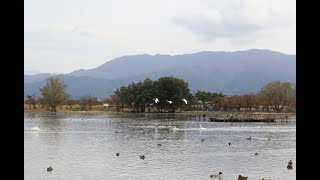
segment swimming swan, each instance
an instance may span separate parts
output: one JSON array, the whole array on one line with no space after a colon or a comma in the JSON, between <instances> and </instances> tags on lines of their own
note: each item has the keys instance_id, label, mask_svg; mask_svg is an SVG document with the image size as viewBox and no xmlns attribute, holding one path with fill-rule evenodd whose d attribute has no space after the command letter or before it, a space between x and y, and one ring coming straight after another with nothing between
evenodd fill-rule
<instances>
[{"instance_id":1,"label":"swimming swan","mask_svg":"<svg viewBox=\"0 0 320 180\"><path fill-rule=\"evenodd\" d=\"M40 127L39 129L38 126L32 128L29 130L34 131L40 131Z\"/></svg>"},{"instance_id":2,"label":"swimming swan","mask_svg":"<svg viewBox=\"0 0 320 180\"><path fill-rule=\"evenodd\" d=\"M172 126L174 127L170 129L175 130L177 130L180 129L175 126Z\"/></svg>"},{"instance_id":3,"label":"swimming swan","mask_svg":"<svg viewBox=\"0 0 320 180\"><path fill-rule=\"evenodd\" d=\"M200 123L199 131L200 130L205 130L207 128L202 127Z\"/></svg>"}]
</instances>

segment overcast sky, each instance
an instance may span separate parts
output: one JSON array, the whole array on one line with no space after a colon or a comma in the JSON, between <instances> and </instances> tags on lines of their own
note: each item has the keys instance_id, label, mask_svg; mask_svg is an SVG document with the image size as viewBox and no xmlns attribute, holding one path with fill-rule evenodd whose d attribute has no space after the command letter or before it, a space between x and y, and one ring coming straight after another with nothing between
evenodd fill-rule
<instances>
[{"instance_id":1,"label":"overcast sky","mask_svg":"<svg viewBox=\"0 0 320 180\"><path fill-rule=\"evenodd\" d=\"M80 69L90 69L101 65L107 61L124 55L147 54L165 54L174 55L192 53L203 51L232 51L252 49L267 49L288 54L296 54L296 0L133 0L24 0L24 62L25 72L66 73Z\"/></svg>"}]
</instances>

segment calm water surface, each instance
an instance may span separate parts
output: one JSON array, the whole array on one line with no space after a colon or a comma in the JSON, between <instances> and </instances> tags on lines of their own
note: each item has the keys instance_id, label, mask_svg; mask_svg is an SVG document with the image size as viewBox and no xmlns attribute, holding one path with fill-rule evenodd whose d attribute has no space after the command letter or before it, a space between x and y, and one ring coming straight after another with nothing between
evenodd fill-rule
<instances>
[{"instance_id":1,"label":"calm water surface","mask_svg":"<svg viewBox=\"0 0 320 180\"><path fill-rule=\"evenodd\" d=\"M225 180L236 180L239 174L247 176L252 180L258 180L264 178L275 180L296 180L296 120L286 123L245 123L197 122L172 115L160 116L151 115L127 116L77 114L25 114L24 121L24 178L28 180L59 179L75 180L84 179L109 179L113 180L122 179L166 179L201 180L210 179L209 174L223 172ZM293 170L286 170L287 163L291 159L293 163ZM29 130L39 124L40 131L31 131ZM48 166L54 167L52 172L45 171ZM139 155L145 155L145 160L140 160ZM172 130L171 126L177 126L179 130ZM206 129L199 131L199 124ZM250 135L252 140L246 140ZM115 156L118 151L120 156ZM259 155L255 155L256 151Z\"/></svg>"}]
</instances>

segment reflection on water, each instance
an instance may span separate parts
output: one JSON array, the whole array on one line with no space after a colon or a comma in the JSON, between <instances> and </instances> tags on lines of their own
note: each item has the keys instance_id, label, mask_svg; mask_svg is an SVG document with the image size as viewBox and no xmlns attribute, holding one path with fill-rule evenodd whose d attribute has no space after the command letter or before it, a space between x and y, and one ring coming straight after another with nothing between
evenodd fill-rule
<instances>
[{"instance_id":1,"label":"reflection on water","mask_svg":"<svg viewBox=\"0 0 320 180\"><path fill-rule=\"evenodd\" d=\"M230 123L208 122L195 122L181 119L171 115L156 115L156 116L140 114L132 116L127 115L113 116L108 115L72 114L49 114L25 114L24 133L24 175L25 179L108 179L210 179L208 175L222 171L225 180L237 179L238 174L247 176L251 179L271 179L292 180L296 179L296 122L282 123ZM287 170L286 166L290 158L293 162L293 170ZM29 131L35 124L39 125L40 131ZM45 168L53 166L53 171L49 173ZM145 155L145 160L140 159L139 155ZM206 129L200 130L200 124ZM173 130L173 125L180 129ZM248 141L246 137L253 137ZM259 155L254 155L257 151ZM120 156L115 155L120 152Z\"/></svg>"}]
</instances>

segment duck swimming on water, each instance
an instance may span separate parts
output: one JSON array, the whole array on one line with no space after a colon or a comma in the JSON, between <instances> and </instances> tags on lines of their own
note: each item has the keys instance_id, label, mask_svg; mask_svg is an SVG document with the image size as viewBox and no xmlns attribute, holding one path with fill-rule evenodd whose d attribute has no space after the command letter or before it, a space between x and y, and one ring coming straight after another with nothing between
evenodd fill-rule
<instances>
[{"instance_id":1,"label":"duck swimming on water","mask_svg":"<svg viewBox=\"0 0 320 180\"><path fill-rule=\"evenodd\" d=\"M293 162L291 160L288 162L287 169L289 170L293 169Z\"/></svg>"},{"instance_id":2,"label":"duck swimming on water","mask_svg":"<svg viewBox=\"0 0 320 180\"><path fill-rule=\"evenodd\" d=\"M210 175L210 178L215 179L221 180L222 178L222 174L224 173L220 172L218 173L220 174L216 174Z\"/></svg>"},{"instance_id":3,"label":"duck swimming on water","mask_svg":"<svg viewBox=\"0 0 320 180\"><path fill-rule=\"evenodd\" d=\"M239 175L238 178L238 180L247 180L249 178L244 176Z\"/></svg>"},{"instance_id":4,"label":"duck swimming on water","mask_svg":"<svg viewBox=\"0 0 320 180\"><path fill-rule=\"evenodd\" d=\"M140 159L144 160L145 158L145 156L143 155L139 157L141 158Z\"/></svg>"},{"instance_id":5,"label":"duck swimming on water","mask_svg":"<svg viewBox=\"0 0 320 180\"><path fill-rule=\"evenodd\" d=\"M50 165L47 169L48 172L51 172L53 169Z\"/></svg>"}]
</instances>

